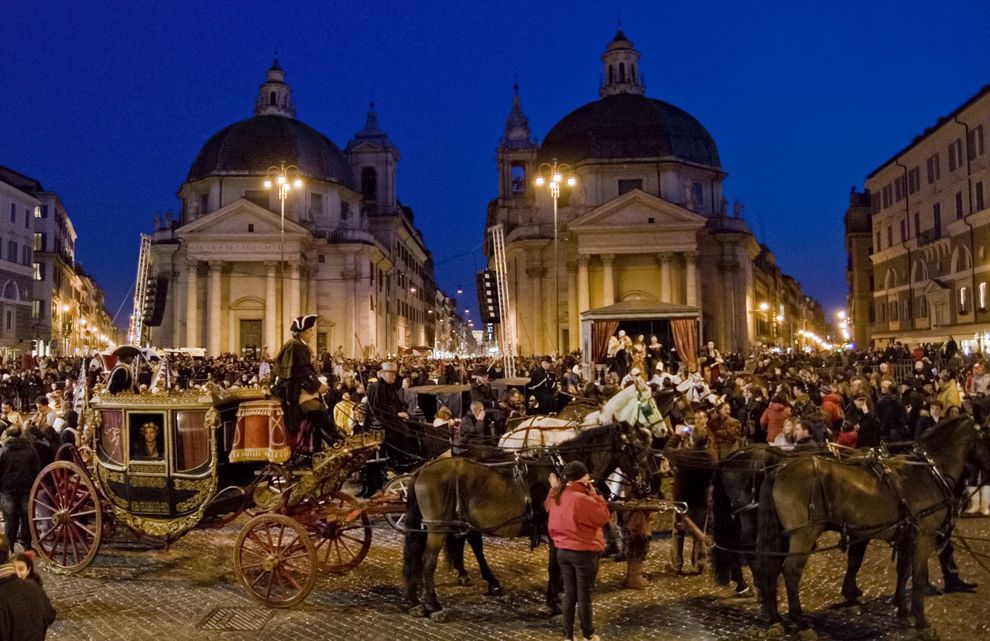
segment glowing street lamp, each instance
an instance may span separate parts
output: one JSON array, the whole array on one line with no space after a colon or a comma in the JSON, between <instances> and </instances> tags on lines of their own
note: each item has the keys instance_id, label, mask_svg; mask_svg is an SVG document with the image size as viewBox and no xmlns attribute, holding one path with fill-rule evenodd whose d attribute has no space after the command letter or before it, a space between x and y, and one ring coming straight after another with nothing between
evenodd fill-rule
<instances>
[{"instance_id":1,"label":"glowing street lamp","mask_svg":"<svg viewBox=\"0 0 990 641\"><path fill-rule=\"evenodd\" d=\"M554 233L553 239L554 261L553 314L555 327L554 344L555 353L560 354L559 304L558 218L558 201L560 194L560 187L562 183L572 188L577 185L577 179L573 174L570 166L564 163L558 164L555 157L552 163L542 163L537 170L538 174L534 182L536 186L543 187L549 182L549 189L553 204ZM544 171L549 176L549 180L544 175Z\"/></svg>"},{"instance_id":2,"label":"glowing street lamp","mask_svg":"<svg viewBox=\"0 0 990 641\"><path fill-rule=\"evenodd\" d=\"M299 174L299 168L294 165L286 165L281 161L279 166L272 166L267 170L267 174L263 184L264 188L269 190L277 186L280 205L280 240L279 285L277 310L278 318L276 322L279 329L280 343L284 341L284 239L285 202L291 189L301 189L304 184Z\"/></svg>"}]
</instances>

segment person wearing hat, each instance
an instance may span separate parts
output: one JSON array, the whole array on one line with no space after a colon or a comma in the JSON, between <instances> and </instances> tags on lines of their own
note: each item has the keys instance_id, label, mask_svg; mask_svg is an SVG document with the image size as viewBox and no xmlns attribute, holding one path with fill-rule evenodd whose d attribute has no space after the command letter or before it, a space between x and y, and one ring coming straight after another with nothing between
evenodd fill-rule
<instances>
[{"instance_id":1,"label":"person wearing hat","mask_svg":"<svg viewBox=\"0 0 990 641\"><path fill-rule=\"evenodd\" d=\"M138 392L136 378L133 371L133 364L134 358L141 352L138 348L129 345L125 345L117 348L113 353L117 357L117 361L110 374L107 385L108 393L115 394L123 392Z\"/></svg>"},{"instance_id":2,"label":"person wearing hat","mask_svg":"<svg viewBox=\"0 0 990 641\"><path fill-rule=\"evenodd\" d=\"M531 372L528 388L531 396L535 397L537 405L533 413L545 415L557 412L557 379L553 369L553 359L548 355L542 359L540 365Z\"/></svg>"},{"instance_id":3,"label":"person wearing hat","mask_svg":"<svg viewBox=\"0 0 990 641\"><path fill-rule=\"evenodd\" d=\"M286 421L286 431L293 436L298 435L304 419L308 422L312 443L312 454L321 451L323 443L335 444L343 439L332 420L321 396L328 391L328 386L320 380L313 364L313 354L309 344L313 340L317 318L316 314L296 317L290 327L291 338L283 345L275 360L272 371L277 378L275 388L279 390Z\"/></svg>"},{"instance_id":4,"label":"person wearing hat","mask_svg":"<svg viewBox=\"0 0 990 641\"><path fill-rule=\"evenodd\" d=\"M507 407L504 401L499 401L489 381L489 370L483 367L479 367L474 372L471 387L471 402L478 401L483 405L489 423L496 425L503 425L505 420Z\"/></svg>"},{"instance_id":5,"label":"person wearing hat","mask_svg":"<svg viewBox=\"0 0 990 641\"><path fill-rule=\"evenodd\" d=\"M564 592L562 607L565 641L574 639L575 608L579 618L582 635L586 641L600 641L594 630L591 597L599 566L599 558L606 546L601 528L611 520L607 503L596 491L586 466L581 461L572 461L563 466L562 479L552 472L548 478L551 488L544 505L548 515L548 530L560 569Z\"/></svg>"},{"instance_id":6,"label":"person wearing hat","mask_svg":"<svg viewBox=\"0 0 990 641\"><path fill-rule=\"evenodd\" d=\"M391 361L386 361L381 364L376 381L372 382L367 388L368 410L367 422L376 421L381 424L387 424L390 420L394 421L396 417L408 421L409 417L406 403L401 397L397 383L398 373L398 365Z\"/></svg>"}]
</instances>

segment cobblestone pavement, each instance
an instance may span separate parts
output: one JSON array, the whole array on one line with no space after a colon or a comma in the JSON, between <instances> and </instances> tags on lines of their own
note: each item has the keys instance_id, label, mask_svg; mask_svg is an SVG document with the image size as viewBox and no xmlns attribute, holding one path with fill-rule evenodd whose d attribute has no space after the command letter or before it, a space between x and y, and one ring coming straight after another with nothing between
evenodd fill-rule
<instances>
[{"instance_id":1,"label":"cobblestone pavement","mask_svg":"<svg viewBox=\"0 0 990 641\"><path fill-rule=\"evenodd\" d=\"M489 561L505 587L505 596L488 597L479 577L470 586L460 586L444 570L438 570L438 593L450 616L446 623L407 616L401 589L401 538L382 521L376 521L371 552L361 566L346 576L321 575L314 591L304 603L290 610L270 610L256 605L239 585L232 569L232 549L242 518L224 530L194 530L166 551L133 542L106 543L92 566L78 576L61 576L43 571L46 586L58 610L58 619L47 638L57 641L109 640L136 641L299 641L321 639L354 641L390 639L442 641L461 639L528 641L561 640L560 625L551 623L541 600L547 548L531 551L525 540L486 540ZM717 587L708 575L678 577L665 572L669 541L661 535L652 542L648 566L653 583L644 591L621 590L625 564L603 561L594 600L597 630L605 640L734 640L766 637L754 598L738 599L726 588ZM893 590L893 567L888 546L873 545L859 578L865 601L860 613L829 608L838 598L845 557L835 551L812 556L803 579L803 603L821 640L912 639L913 633L896 628L889 596ZM927 598L927 609L943 640L990 640L990 627L985 604L990 594L990 576L978 567L972 556L957 552L963 577L981 583L977 594L954 594ZM972 537L990 537L990 518L962 519L958 532ZM990 542L972 542L976 551L990 554ZM669 519L660 518L657 529L669 528ZM933 580L941 578L933 560ZM468 567L477 576L472 559Z\"/></svg>"}]
</instances>

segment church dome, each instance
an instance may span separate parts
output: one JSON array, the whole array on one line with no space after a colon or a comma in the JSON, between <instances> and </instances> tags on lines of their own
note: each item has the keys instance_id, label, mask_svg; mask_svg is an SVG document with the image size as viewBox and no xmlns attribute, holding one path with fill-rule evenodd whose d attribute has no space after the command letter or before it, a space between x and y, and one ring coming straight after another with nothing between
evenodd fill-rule
<instances>
[{"instance_id":1,"label":"church dome","mask_svg":"<svg viewBox=\"0 0 990 641\"><path fill-rule=\"evenodd\" d=\"M715 168L720 168L719 154L713 138L699 121L686 112L668 103L635 93L614 93L577 109L558 122L545 137L539 153L540 160L549 160L553 158L573 164L586 159L668 158Z\"/></svg>"},{"instance_id":2,"label":"church dome","mask_svg":"<svg viewBox=\"0 0 990 641\"><path fill-rule=\"evenodd\" d=\"M338 182L353 189L353 178L346 155L324 135L296 119L279 115L259 115L228 126L211 137L199 152L188 173L187 182L193 182L215 175L263 174L272 166L278 166L280 162L296 165L303 176L330 182Z\"/></svg>"}]
</instances>

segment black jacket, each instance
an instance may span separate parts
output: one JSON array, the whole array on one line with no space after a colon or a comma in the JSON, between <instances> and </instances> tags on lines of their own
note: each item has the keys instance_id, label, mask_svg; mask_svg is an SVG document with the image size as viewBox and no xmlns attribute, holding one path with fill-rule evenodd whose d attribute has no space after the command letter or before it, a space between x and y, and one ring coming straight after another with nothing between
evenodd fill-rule
<instances>
[{"instance_id":1,"label":"black jacket","mask_svg":"<svg viewBox=\"0 0 990 641\"><path fill-rule=\"evenodd\" d=\"M707 503L707 491L717 464L717 452L709 447L681 447L682 436L675 433L668 441L663 453L664 457L669 461L674 473L673 501L684 501L689 507L696 508L704 507Z\"/></svg>"},{"instance_id":2,"label":"black jacket","mask_svg":"<svg viewBox=\"0 0 990 641\"><path fill-rule=\"evenodd\" d=\"M457 455L464 455L470 453L472 448L486 445L490 445L490 433L488 425L489 423L487 416L484 416L480 419L476 419L473 414L469 413L461 419L461 422L452 452Z\"/></svg>"},{"instance_id":3,"label":"black jacket","mask_svg":"<svg viewBox=\"0 0 990 641\"><path fill-rule=\"evenodd\" d=\"M0 578L0 638L4 641L44 641L47 629L55 619L55 611L48 597L40 586L32 580L23 580L14 575ZM4 570L11 566L0 566L0 572L7 574Z\"/></svg>"},{"instance_id":4,"label":"black jacket","mask_svg":"<svg viewBox=\"0 0 990 641\"><path fill-rule=\"evenodd\" d=\"M41 469L40 459L37 452L30 442L23 438L7 438L0 450L0 492L15 491L29 491Z\"/></svg>"}]
</instances>

